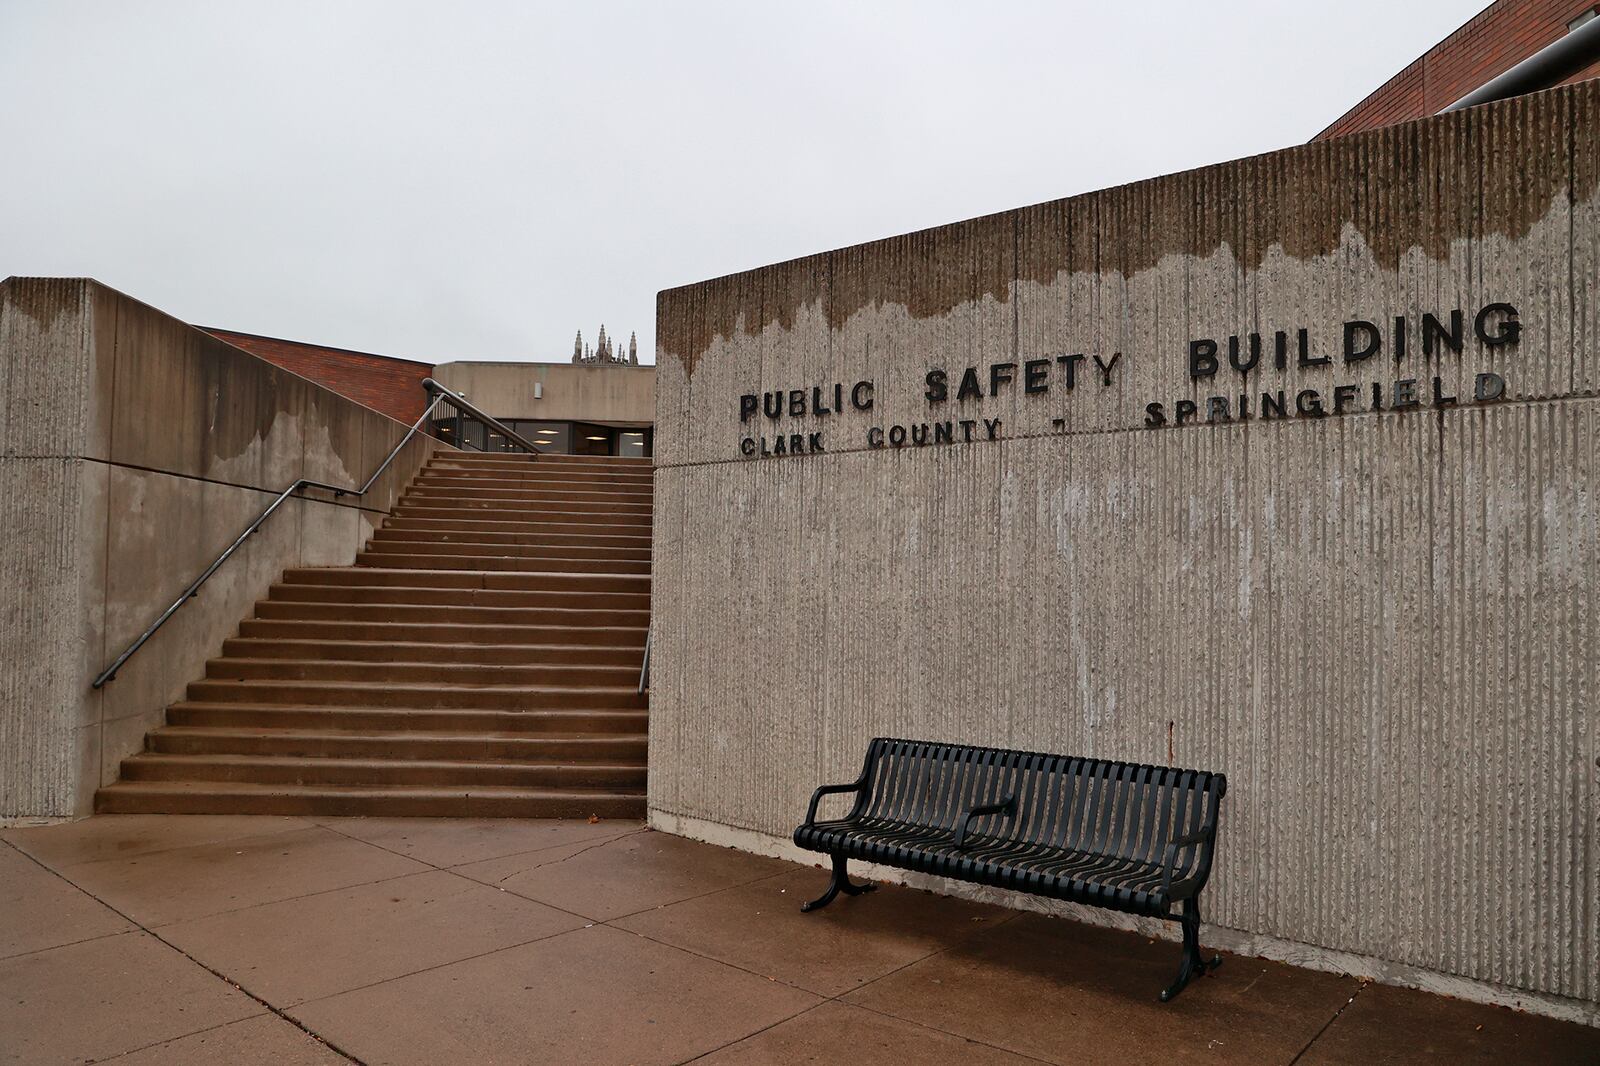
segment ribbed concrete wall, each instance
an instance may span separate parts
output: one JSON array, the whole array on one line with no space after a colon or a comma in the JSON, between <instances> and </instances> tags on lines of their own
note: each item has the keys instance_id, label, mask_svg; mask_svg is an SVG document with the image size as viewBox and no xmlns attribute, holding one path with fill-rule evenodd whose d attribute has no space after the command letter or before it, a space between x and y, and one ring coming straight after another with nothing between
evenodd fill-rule
<instances>
[{"instance_id":1,"label":"ribbed concrete wall","mask_svg":"<svg viewBox=\"0 0 1600 1066\"><path fill-rule=\"evenodd\" d=\"M364 500L295 501L284 508L100 691L89 684L283 489L302 475L336 485L359 485L378 465L408 428L87 279L9 278L0 285L0 820L89 814L96 788L115 779L121 759L143 747L143 739L287 565L348 565L432 446L428 438L415 439Z\"/></svg>"},{"instance_id":2,"label":"ribbed concrete wall","mask_svg":"<svg viewBox=\"0 0 1600 1066\"><path fill-rule=\"evenodd\" d=\"M671 290L660 295L650 803L657 824L706 823L780 839L793 830L816 783L852 779L872 735L924 737L1202 767L1231 777L1208 919L1228 928L1549 997L1594 1020L1600 997L1600 402L1600 196L1600 85L1589 85L1059 201ZM843 383L844 412L741 421L741 395L811 388ZM1341 323L1408 316L1408 354L1343 362ZM871 431L973 419L974 443L872 447ZM1255 396L1315 388L1327 409L1344 383L1343 414L1261 420ZM1421 316L1465 309L1464 350L1421 357ZM1474 315L1489 303L1514 304L1522 332L1513 345L1470 337ZM746 459L742 441L821 432L823 453ZM1228 368L1226 337L1264 333L1263 367L1245 377ZM1217 338L1222 362L1215 378L1190 380L1189 342ZM1252 395L1252 419L1205 422L1208 398ZM1300 368L1294 348L1299 327L1330 364ZM1046 358L1047 393L1023 391L1024 363ZM1471 402L1480 373L1504 380L1503 400ZM1399 379L1417 379L1420 407L1393 411ZM978 367L982 398L955 399L966 366ZM924 397L930 368L948 372L949 400ZM873 381L871 410L850 409L852 383ZM1289 333L1287 368L1270 366L1277 329ZM1178 428L1170 422L1180 400L1198 403L1199 417ZM1071 392L1056 356L1083 353ZM991 396L991 363L1018 364ZM1432 377L1460 404L1433 406ZM1168 425L1147 427L1150 402L1161 402Z\"/></svg>"}]
</instances>

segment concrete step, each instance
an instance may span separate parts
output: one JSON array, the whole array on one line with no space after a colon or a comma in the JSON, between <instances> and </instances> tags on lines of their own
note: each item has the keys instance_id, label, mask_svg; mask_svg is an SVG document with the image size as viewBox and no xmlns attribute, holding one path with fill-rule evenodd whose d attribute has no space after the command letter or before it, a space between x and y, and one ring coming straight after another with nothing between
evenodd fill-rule
<instances>
[{"instance_id":1,"label":"concrete step","mask_svg":"<svg viewBox=\"0 0 1600 1066\"><path fill-rule=\"evenodd\" d=\"M463 623L405 623L382 621L333 621L290 619L251 619L241 623L240 636L249 638L284 639L417 642L433 644L528 645L578 645L609 648L643 648L647 631L645 627L600 627L533 625L498 625Z\"/></svg>"},{"instance_id":2,"label":"concrete step","mask_svg":"<svg viewBox=\"0 0 1600 1066\"><path fill-rule=\"evenodd\" d=\"M374 538L366 545L369 553L403 554L420 552L467 556L480 556L537 560L550 558L612 560L650 560L650 547L597 545L586 543L549 545L543 544L484 543L469 539L452 540L421 534L398 534L387 538Z\"/></svg>"},{"instance_id":3,"label":"concrete step","mask_svg":"<svg viewBox=\"0 0 1600 1066\"><path fill-rule=\"evenodd\" d=\"M618 467L576 463L499 466L484 464L428 463L418 473L415 478L457 478L465 480L498 480L515 481L540 480L565 484L593 484L604 485L652 483L655 469L649 466Z\"/></svg>"},{"instance_id":4,"label":"concrete step","mask_svg":"<svg viewBox=\"0 0 1600 1066\"><path fill-rule=\"evenodd\" d=\"M645 708L646 699L637 692L637 684L607 686L503 685L250 679L252 680L205 679L191 682L186 689L189 701L319 705L332 707L424 709L614 711Z\"/></svg>"},{"instance_id":5,"label":"concrete step","mask_svg":"<svg viewBox=\"0 0 1600 1066\"><path fill-rule=\"evenodd\" d=\"M526 513L541 514L552 512L602 516L650 516L653 507L648 499L640 501L627 497L615 500L588 500L568 498L492 498L475 493L453 494L436 493L411 489L396 502L396 510L402 513L414 508L425 507L454 510L466 516Z\"/></svg>"},{"instance_id":6,"label":"concrete step","mask_svg":"<svg viewBox=\"0 0 1600 1066\"><path fill-rule=\"evenodd\" d=\"M272 756L241 754L182 755L148 752L123 760L120 780L152 781L231 782L307 785L393 785L411 787L509 786L532 789L598 789L643 793L646 775L644 765L574 764L480 760L402 760L326 757Z\"/></svg>"},{"instance_id":7,"label":"concrete step","mask_svg":"<svg viewBox=\"0 0 1600 1066\"><path fill-rule=\"evenodd\" d=\"M550 467L540 467L536 464L525 469L505 470L485 470L456 467L427 467L418 475L417 482L440 483L450 482L480 487L515 487L533 485L566 486L580 485L600 487L636 488L651 489L654 483L653 471L579 471Z\"/></svg>"},{"instance_id":8,"label":"concrete step","mask_svg":"<svg viewBox=\"0 0 1600 1066\"><path fill-rule=\"evenodd\" d=\"M542 451L537 455L527 455L521 451L439 451L426 462L431 466L463 466L486 467L502 466L510 468L532 466L557 466L573 469L587 466L602 470L621 471L628 469L652 469L655 459L645 458L625 458L608 455L558 455L552 451Z\"/></svg>"},{"instance_id":9,"label":"concrete step","mask_svg":"<svg viewBox=\"0 0 1600 1066\"><path fill-rule=\"evenodd\" d=\"M427 465L466 465L539 467L549 469L564 467L592 466L604 469L651 469L654 461L651 457L630 457L565 454L546 450L537 454L484 452L470 449L450 449L438 451L429 457Z\"/></svg>"},{"instance_id":10,"label":"concrete step","mask_svg":"<svg viewBox=\"0 0 1600 1066\"><path fill-rule=\"evenodd\" d=\"M428 733L509 733L610 735L643 733L647 728L647 713L642 709L551 709L507 710L438 708L428 710L388 706L346 707L278 702L221 702L190 700L173 704L168 710L168 725L241 729L294 729L359 733L423 732Z\"/></svg>"},{"instance_id":11,"label":"concrete step","mask_svg":"<svg viewBox=\"0 0 1600 1066\"><path fill-rule=\"evenodd\" d=\"M495 570L522 572L563 572L633 574L642 575L650 573L649 560L619 560L576 558L547 558L532 560L515 557L491 556L463 556L427 553L375 553L363 551L356 556L358 565L376 567L397 566L408 568Z\"/></svg>"},{"instance_id":12,"label":"concrete step","mask_svg":"<svg viewBox=\"0 0 1600 1066\"><path fill-rule=\"evenodd\" d=\"M464 529L455 524L435 526L420 524L414 520L392 519L373 534L372 542L404 541L442 543L472 543L488 545L582 545L638 549L648 553L651 549L652 537L650 530L633 527L633 532L622 533L604 532L594 529L577 532L554 532L539 529L511 531Z\"/></svg>"},{"instance_id":13,"label":"concrete step","mask_svg":"<svg viewBox=\"0 0 1600 1066\"><path fill-rule=\"evenodd\" d=\"M267 598L274 601L296 602L515 607L541 608L650 610L649 592L602 592L550 590L429 588L398 585L366 586L277 583L270 587Z\"/></svg>"},{"instance_id":14,"label":"concrete step","mask_svg":"<svg viewBox=\"0 0 1600 1066\"><path fill-rule=\"evenodd\" d=\"M625 687L631 683L636 686L640 670L626 666L583 665L568 663L538 664L475 664L415 662L380 662L327 659L245 658L224 656L207 661L206 678L212 680L297 680L467 685L516 685L573 687L594 686Z\"/></svg>"},{"instance_id":15,"label":"concrete step","mask_svg":"<svg viewBox=\"0 0 1600 1066\"><path fill-rule=\"evenodd\" d=\"M404 495L462 497L481 499L524 500L537 502L567 500L590 502L642 503L647 505L652 502L653 486L637 486L598 485L586 482L555 484L544 482L485 484L479 480L422 477L412 482Z\"/></svg>"},{"instance_id":16,"label":"concrete step","mask_svg":"<svg viewBox=\"0 0 1600 1066\"><path fill-rule=\"evenodd\" d=\"M285 571L281 582L305 585L319 584L362 587L388 586L613 592L622 591L650 592L650 576L567 573L421 570L398 568L341 567L337 568L293 568Z\"/></svg>"},{"instance_id":17,"label":"concrete step","mask_svg":"<svg viewBox=\"0 0 1600 1066\"><path fill-rule=\"evenodd\" d=\"M400 500L390 512L395 517L442 520L451 523L490 521L501 524L554 523L582 528L605 527L650 527L653 523L651 510L584 510L566 507L521 508L501 506L490 509L472 506L464 506L431 498L423 500Z\"/></svg>"},{"instance_id":18,"label":"concrete step","mask_svg":"<svg viewBox=\"0 0 1600 1066\"><path fill-rule=\"evenodd\" d=\"M628 516L626 520L614 523L596 520L592 515L582 521L545 520L541 519L523 520L484 519L473 517L424 517L392 515L381 528L432 530L451 533L488 532L513 533L536 537L545 534L619 536L650 539L654 533L652 523L639 521L633 516Z\"/></svg>"},{"instance_id":19,"label":"concrete step","mask_svg":"<svg viewBox=\"0 0 1600 1066\"><path fill-rule=\"evenodd\" d=\"M651 506L653 497L650 491L597 490L584 486L549 488L541 486L522 488L480 488L446 480L442 482L415 482L405 492L403 499L411 500L429 498L461 499L466 498L481 501L500 501L495 506L505 503L532 508L569 502L582 505L607 504Z\"/></svg>"},{"instance_id":20,"label":"concrete step","mask_svg":"<svg viewBox=\"0 0 1600 1066\"><path fill-rule=\"evenodd\" d=\"M98 813L252 814L318 816L582 818L638 819L644 815L645 800L642 794L596 790L515 788L484 786L465 788L409 788L390 786L270 785L239 782L191 782L125 781L100 789L95 800Z\"/></svg>"},{"instance_id":21,"label":"concrete step","mask_svg":"<svg viewBox=\"0 0 1600 1066\"><path fill-rule=\"evenodd\" d=\"M624 733L604 734L545 732L361 731L357 732L328 729L168 725L148 734L147 745L149 751L177 755L241 754L248 755L412 760L485 760L531 762L556 762L568 765L595 763L644 766L647 750L646 735Z\"/></svg>"},{"instance_id":22,"label":"concrete step","mask_svg":"<svg viewBox=\"0 0 1600 1066\"><path fill-rule=\"evenodd\" d=\"M623 667L636 674L642 665L642 648L566 644L534 645L411 642L407 641L364 641L236 637L223 641L223 656L250 659L334 660L382 663L447 664L455 663L533 665L549 664Z\"/></svg>"},{"instance_id":23,"label":"concrete step","mask_svg":"<svg viewBox=\"0 0 1600 1066\"><path fill-rule=\"evenodd\" d=\"M648 512L653 504L652 493L592 492L580 489L559 489L497 490L487 492L451 483L432 485L410 484L395 503L400 506L416 503L467 508L508 509L569 511L587 513L631 513ZM507 492L511 495L497 495Z\"/></svg>"},{"instance_id":24,"label":"concrete step","mask_svg":"<svg viewBox=\"0 0 1600 1066\"><path fill-rule=\"evenodd\" d=\"M585 627L647 627L649 619L648 609L545 607L514 607L459 605L423 605L335 602L306 602L267 600L257 603L256 619L438 623L480 623L486 625L537 625L565 629Z\"/></svg>"}]
</instances>

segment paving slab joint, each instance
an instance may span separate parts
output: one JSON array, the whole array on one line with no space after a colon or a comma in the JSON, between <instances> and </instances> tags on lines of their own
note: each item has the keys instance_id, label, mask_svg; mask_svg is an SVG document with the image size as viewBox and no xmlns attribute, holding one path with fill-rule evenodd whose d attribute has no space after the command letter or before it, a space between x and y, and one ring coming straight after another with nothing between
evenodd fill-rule
<instances>
[{"instance_id":1,"label":"paving slab joint","mask_svg":"<svg viewBox=\"0 0 1600 1066\"><path fill-rule=\"evenodd\" d=\"M285 1011L276 1007L219 971L203 962L134 917L71 881L38 859L7 841L0 840L4 844L71 888L86 895L129 923L140 932L154 939L256 1003L264 1010L292 1026L313 1040L356 1066L367 1066L363 1061L304 1025ZM144 1047L119 1051L119 1055L145 1050L171 1042L169 1038ZM187 1033L171 1039L179 1039L195 1034Z\"/></svg>"},{"instance_id":2,"label":"paving slab joint","mask_svg":"<svg viewBox=\"0 0 1600 1066\"><path fill-rule=\"evenodd\" d=\"M1372 978L1363 977L1358 979L1357 988L1347 1000L1337 1008L1330 1017L1295 1055L1286 1066L1296 1066L1305 1055L1355 1001L1368 986L1375 982Z\"/></svg>"}]
</instances>

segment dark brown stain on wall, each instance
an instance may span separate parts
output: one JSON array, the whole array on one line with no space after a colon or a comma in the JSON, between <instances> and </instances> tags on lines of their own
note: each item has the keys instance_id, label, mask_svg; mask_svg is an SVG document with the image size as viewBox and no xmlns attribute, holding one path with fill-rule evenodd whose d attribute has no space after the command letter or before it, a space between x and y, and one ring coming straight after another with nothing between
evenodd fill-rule
<instances>
[{"instance_id":1,"label":"dark brown stain on wall","mask_svg":"<svg viewBox=\"0 0 1600 1066\"><path fill-rule=\"evenodd\" d=\"M0 281L0 291L5 297L0 303L0 314L8 312L21 315L49 331L64 316L80 317L82 302L85 296L85 281L80 278L49 278L27 279L27 284L17 284L18 278L9 277Z\"/></svg>"},{"instance_id":2,"label":"dark brown stain on wall","mask_svg":"<svg viewBox=\"0 0 1600 1066\"><path fill-rule=\"evenodd\" d=\"M679 359L688 377L716 339L755 334L772 325L789 331L803 307L821 305L833 331L862 309L898 303L919 319L942 314L986 296L1009 302L1015 282L1051 283L1062 271L1132 275L1172 254L1205 257L1227 246L1245 269L1258 269L1274 245L1296 260L1328 255L1339 247L1346 224L1358 231L1379 263L1392 270L1413 247L1438 262L1447 258L1453 241L1524 237L1563 191L1570 202L1590 199L1600 178L1600 149L1593 134L1600 111L1600 82L1592 81L1446 115L1296 147L863 244L664 291L657 298L660 355Z\"/></svg>"}]
</instances>

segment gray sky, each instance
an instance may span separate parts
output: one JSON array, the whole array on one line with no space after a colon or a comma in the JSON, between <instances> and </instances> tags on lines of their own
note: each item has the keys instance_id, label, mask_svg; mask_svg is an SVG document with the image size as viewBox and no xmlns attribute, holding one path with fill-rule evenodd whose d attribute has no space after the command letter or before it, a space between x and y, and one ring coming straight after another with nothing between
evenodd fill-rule
<instances>
[{"instance_id":1,"label":"gray sky","mask_svg":"<svg viewBox=\"0 0 1600 1066\"><path fill-rule=\"evenodd\" d=\"M0 275L89 275L191 322L428 360L569 358L574 331L639 332L641 351L653 360L656 291L795 256L1303 142L1472 15L1482 0L1079 3L879 2L598 3L71 0L0 0Z\"/></svg>"}]
</instances>

